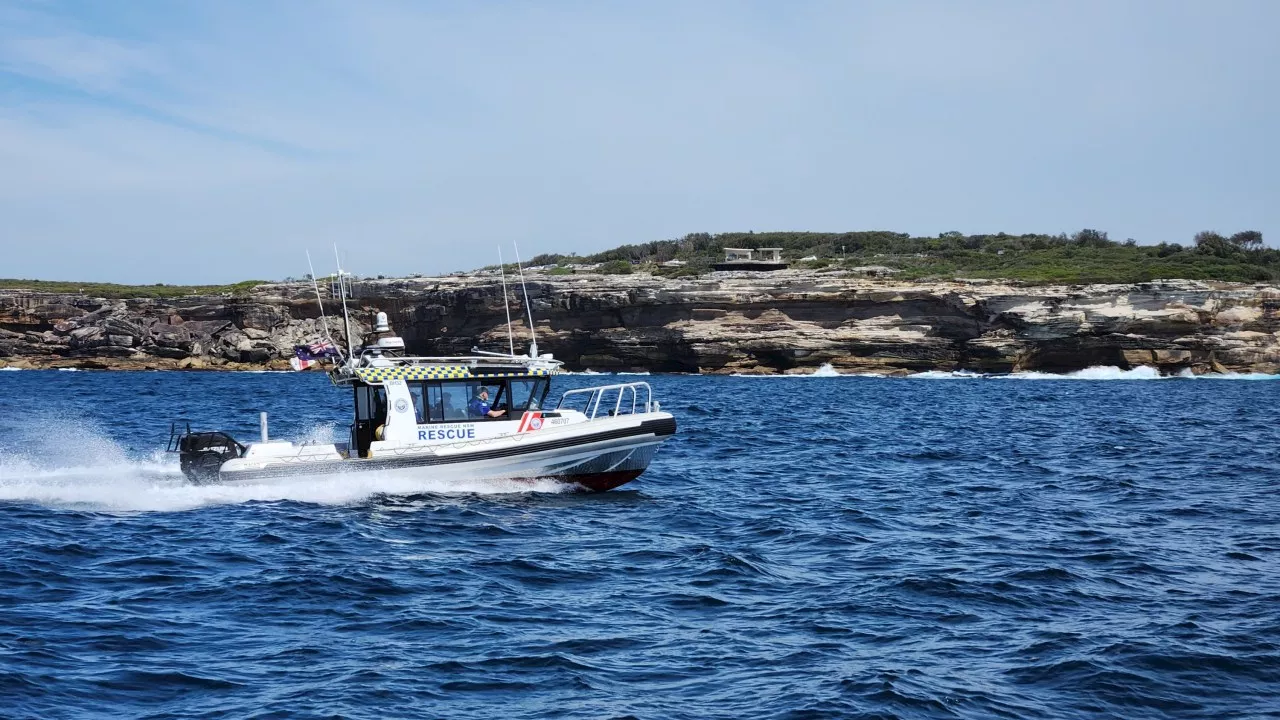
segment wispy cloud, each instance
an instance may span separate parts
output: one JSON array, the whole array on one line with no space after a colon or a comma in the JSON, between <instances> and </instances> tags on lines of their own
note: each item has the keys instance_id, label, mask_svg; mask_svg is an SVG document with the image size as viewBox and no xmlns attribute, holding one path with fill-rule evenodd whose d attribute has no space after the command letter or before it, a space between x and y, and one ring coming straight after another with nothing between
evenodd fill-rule
<instances>
[{"instance_id":1,"label":"wispy cloud","mask_svg":"<svg viewBox=\"0 0 1280 720\"><path fill-rule=\"evenodd\" d=\"M287 2L13 3L0 7L0 239L0 274L170 282L297 274L302 248L338 241L358 249L352 268L365 272L444 271L491 262L495 243L517 240L529 251L580 251L704 230L893 228L911 232L1072 230L1087 224L1149 241L1184 240L1202 228L1280 230L1268 166L1280 158L1272 132L1280 111L1273 80L1280 61L1266 34L1280 11L1265 1L1221 5L1165 2L796 3L482 4Z\"/></svg>"}]
</instances>

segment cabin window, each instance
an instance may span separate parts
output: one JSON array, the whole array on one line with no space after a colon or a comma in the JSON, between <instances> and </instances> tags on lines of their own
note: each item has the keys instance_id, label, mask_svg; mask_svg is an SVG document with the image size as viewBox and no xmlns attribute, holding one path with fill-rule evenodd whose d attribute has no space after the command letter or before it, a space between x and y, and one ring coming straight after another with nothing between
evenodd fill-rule
<instances>
[{"instance_id":1,"label":"cabin window","mask_svg":"<svg viewBox=\"0 0 1280 720\"><path fill-rule=\"evenodd\" d=\"M439 422L445 419L443 403L443 395L440 383L432 383L426 386L426 397L427 403L425 421Z\"/></svg>"},{"instance_id":2,"label":"cabin window","mask_svg":"<svg viewBox=\"0 0 1280 720\"><path fill-rule=\"evenodd\" d=\"M445 401L447 397L442 391L441 383L409 382L409 387L413 400L416 412L417 423L440 422L448 419Z\"/></svg>"},{"instance_id":3,"label":"cabin window","mask_svg":"<svg viewBox=\"0 0 1280 720\"><path fill-rule=\"evenodd\" d=\"M470 381L465 384L466 392L466 412L467 418L472 420L483 419L495 419L490 416L476 413L473 403L482 389L488 392L488 403L490 410L504 410L508 399L504 393L505 385L502 381L481 382L477 381Z\"/></svg>"},{"instance_id":4,"label":"cabin window","mask_svg":"<svg viewBox=\"0 0 1280 720\"><path fill-rule=\"evenodd\" d=\"M542 408L549 386L548 380L544 378L534 379L514 379L509 382L511 405L510 410L517 412L522 412L526 410L538 410Z\"/></svg>"},{"instance_id":5,"label":"cabin window","mask_svg":"<svg viewBox=\"0 0 1280 720\"><path fill-rule=\"evenodd\" d=\"M424 403L424 386L420 383L408 383L408 388L411 395L416 414L417 423L422 423L426 422L426 417L427 409Z\"/></svg>"},{"instance_id":6,"label":"cabin window","mask_svg":"<svg viewBox=\"0 0 1280 720\"><path fill-rule=\"evenodd\" d=\"M470 399L468 389L471 384L451 383L445 383L441 386L442 416L443 420L448 422L467 420L467 405Z\"/></svg>"},{"instance_id":7,"label":"cabin window","mask_svg":"<svg viewBox=\"0 0 1280 720\"><path fill-rule=\"evenodd\" d=\"M428 382L413 382L409 384L419 423L471 421L485 419L510 419L529 409L537 410L543 408L549 389L549 381L545 378L524 378L520 379L484 381L477 379L462 381ZM481 388L488 390L488 404L491 410L508 410L507 416L496 418L471 414L472 402L478 395Z\"/></svg>"}]
</instances>

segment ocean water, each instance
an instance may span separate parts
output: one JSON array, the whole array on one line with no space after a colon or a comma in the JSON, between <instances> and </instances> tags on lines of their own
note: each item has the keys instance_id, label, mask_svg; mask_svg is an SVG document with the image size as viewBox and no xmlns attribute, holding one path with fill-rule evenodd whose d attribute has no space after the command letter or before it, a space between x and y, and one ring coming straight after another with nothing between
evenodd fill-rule
<instances>
[{"instance_id":1,"label":"ocean water","mask_svg":"<svg viewBox=\"0 0 1280 720\"><path fill-rule=\"evenodd\" d=\"M162 451L172 418L255 436L258 410L269 411L274 435L320 439L344 435L350 398L316 375L0 371L0 717L511 718L1227 718L1280 717L1280 383L1253 376L1157 379L1149 372L1094 369L1068 379L1033 375L1014 379L943 373L911 377L564 377L559 388L625 380L647 380L681 427L640 480L606 494L576 493L556 484L442 483L314 478L247 488L191 487Z\"/></svg>"}]
</instances>

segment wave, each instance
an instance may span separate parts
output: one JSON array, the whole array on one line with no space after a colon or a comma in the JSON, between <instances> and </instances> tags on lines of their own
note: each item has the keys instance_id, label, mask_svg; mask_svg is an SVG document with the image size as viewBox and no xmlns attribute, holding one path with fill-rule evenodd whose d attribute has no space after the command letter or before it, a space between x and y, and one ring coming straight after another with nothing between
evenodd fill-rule
<instances>
[{"instance_id":1,"label":"wave","mask_svg":"<svg viewBox=\"0 0 1280 720\"><path fill-rule=\"evenodd\" d=\"M23 370L23 368L9 367L0 368L0 372L18 372Z\"/></svg>"},{"instance_id":2,"label":"wave","mask_svg":"<svg viewBox=\"0 0 1280 720\"><path fill-rule=\"evenodd\" d=\"M1175 377L1188 379L1207 380L1235 380L1258 381L1280 380L1280 375L1261 373L1237 373L1233 372L1223 373L1214 373L1197 375L1188 370L1184 370Z\"/></svg>"},{"instance_id":3,"label":"wave","mask_svg":"<svg viewBox=\"0 0 1280 720\"><path fill-rule=\"evenodd\" d=\"M1094 366L1067 373L1054 373L1030 371L1007 374L982 373L964 370L952 371L929 371L912 374L907 378L924 379L987 379L1028 381L1045 380L1055 381L1072 380L1105 381L1118 380L1136 381L1188 379L1199 380L1280 380L1280 376L1260 373L1218 373L1197 375L1186 369L1175 375L1162 375L1156 367L1144 366L1125 369L1114 366Z\"/></svg>"},{"instance_id":4,"label":"wave","mask_svg":"<svg viewBox=\"0 0 1280 720\"><path fill-rule=\"evenodd\" d=\"M1146 366L1140 366L1127 370L1112 366L1094 366L1077 371L1060 374L1031 371L995 376L1004 379L1031 380L1156 380L1167 379L1172 376L1162 376L1157 368Z\"/></svg>"},{"instance_id":5,"label":"wave","mask_svg":"<svg viewBox=\"0 0 1280 720\"><path fill-rule=\"evenodd\" d=\"M906 376L910 379L980 379L990 376L985 374L966 370L958 370L954 371L926 371Z\"/></svg>"},{"instance_id":6,"label":"wave","mask_svg":"<svg viewBox=\"0 0 1280 720\"><path fill-rule=\"evenodd\" d=\"M754 378L829 378L838 377L845 378L850 377L883 378L888 376L881 373L868 372L862 373L842 373L838 371L829 363L825 363L811 373L768 374L734 373L729 377Z\"/></svg>"}]
</instances>

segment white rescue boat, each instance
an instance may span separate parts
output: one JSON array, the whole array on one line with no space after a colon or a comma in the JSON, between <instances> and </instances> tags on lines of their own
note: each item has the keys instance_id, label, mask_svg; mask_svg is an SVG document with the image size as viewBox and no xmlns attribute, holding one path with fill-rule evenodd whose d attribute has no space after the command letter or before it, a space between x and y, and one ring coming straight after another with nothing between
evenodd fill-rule
<instances>
[{"instance_id":1,"label":"white rescue boat","mask_svg":"<svg viewBox=\"0 0 1280 720\"><path fill-rule=\"evenodd\" d=\"M536 355L536 344L527 355L480 353L464 357L419 357L403 355L404 340L391 334L384 313L378 313L374 339L336 365L329 374L335 386L352 390L354 414L347 443L305 444L269 439L264 414L260 442L241 443L224 432L171 432L169 450L179 453L182 472L195 483L262 483L281 478L342 473L379 472L434 479L557 479L597 491L609 490L636 478L646 469L661 444L676 432L675 417L661 410L648 382L630 382L567 390L554 405L547 405L552 379L563 365L549 354Z\"/></svg>"}]
</instances>

